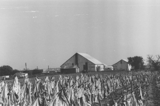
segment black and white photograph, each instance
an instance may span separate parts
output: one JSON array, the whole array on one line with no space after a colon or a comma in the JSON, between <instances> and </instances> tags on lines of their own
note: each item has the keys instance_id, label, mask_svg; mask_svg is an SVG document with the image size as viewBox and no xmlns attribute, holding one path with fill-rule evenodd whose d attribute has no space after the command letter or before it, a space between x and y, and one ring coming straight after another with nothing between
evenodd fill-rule
<instances>
[{"instance_id":1,"label":"black and white photograph","mask_svg":"<svg viewBox=\"0 0 160 106\"><path fill-rule=\"evenodd\" d=\"M0 0L0 106L160 106L160 24L160 0Z\"/></svg>"}]
</instances>

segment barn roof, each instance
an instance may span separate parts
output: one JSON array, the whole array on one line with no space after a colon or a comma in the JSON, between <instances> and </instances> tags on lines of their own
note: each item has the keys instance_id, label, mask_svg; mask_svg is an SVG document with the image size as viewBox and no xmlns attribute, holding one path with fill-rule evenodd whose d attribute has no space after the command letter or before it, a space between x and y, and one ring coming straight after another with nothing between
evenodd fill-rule
<instances>
[{"instance_id":1,"label":"barn roof","mask_svg":"<svg viewBox=\"0 0 160 106\"><path fill-rule=\"evenodd\" d=\"M91 56L85 53L76 53L78 54L85 58L91 62L95 64L103 64L103 63Z\"/></svg>"},{"instance_id":2,"label":"barn roof","mask_svg":"<svg viewBox=\"0 0 160 106\"><path fill-rule=\"evenodd\" d=\"M63 65L71 58L75 55L77 54L83 57L94 64L101 64L105 65L103 63L89 55L85 53L76 53L71 57L70 57L67 61L63 63L60 67Z\"/></svg>"},{"instance_id":3,"label":"barn roof","mask_svg":"<svg viewBox=\"0 0 160 106\"><path fill-rule=\"evenodd\" d=\"M128 62L128 59L120 59L126 62Z\"/></svg>"}]
</instances>

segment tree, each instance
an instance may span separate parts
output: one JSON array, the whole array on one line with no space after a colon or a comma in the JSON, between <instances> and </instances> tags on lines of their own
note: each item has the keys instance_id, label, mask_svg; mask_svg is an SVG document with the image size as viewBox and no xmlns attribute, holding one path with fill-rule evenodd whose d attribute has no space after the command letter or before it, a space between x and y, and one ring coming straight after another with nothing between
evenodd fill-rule
<instances>
[{"instance_id":1,"label":"tree","mask_svg":"<svg viewBox=\"0 0 160 106\"><path fill-rule=\"evenodd\" d=\"M160 68L160 55L152 56L154 55L148 55L148 57L147 58L149 67L154 69L155 70L159 70Z\"/></svg>"},{"instance_id":2,"label":"tree","mask_svg":"<svg viewBox=\"0 0 160 106\"><path fill-rule=\"evenodd\" d=\"M12 74L13 68L11 66L5 65L3 66L1 66L0 69L0 74L1 76L6 75L11 75Z\"/></svg>"},{"instance_id":3,"label":"tree","mask_svg":"<svg viewBox=\"0 0 160 106\"><path fill-rule=\"evenodd\" d=\"M12 71L12 75L14 75L16 73L21 72L19 70L15 69Z\"/></svg>"},{"instance_id":4,"label":"tree","mask_svg":"<svg viewBox=\"0 0 160 106\"><path fill-rule=\"evenodd\" d=\"M136 70L145 68L144 67L144 62L142 57L140 56L135 56L133 57L128 57L128 63Z\"/></svg>"}]
</instances>

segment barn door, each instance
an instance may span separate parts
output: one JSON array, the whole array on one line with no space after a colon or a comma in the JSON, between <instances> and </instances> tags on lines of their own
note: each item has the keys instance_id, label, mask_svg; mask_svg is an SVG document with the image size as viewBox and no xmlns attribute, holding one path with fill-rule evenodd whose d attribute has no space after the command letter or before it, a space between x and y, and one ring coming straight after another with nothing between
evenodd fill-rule
<instances>
[{"instance_id":1,"label":"barn door","mask_svg":"<svg viewBox=\"0 0 160 106\"><path fill-rule=\"evenodd\" d=\"M86 64L86 69L88 72L88 63L86 62L85 66Z\"/></svg>"},{"instance_id":2,"label":"barn door","mask_svg":"<svg viewBox=\"0 0 160 106\"><path fill-rule=\"evenodd\" d=\"M86 62L83 66L83 70L87 72L88 70L88 63Z\"/></svg>"}]
</instances>

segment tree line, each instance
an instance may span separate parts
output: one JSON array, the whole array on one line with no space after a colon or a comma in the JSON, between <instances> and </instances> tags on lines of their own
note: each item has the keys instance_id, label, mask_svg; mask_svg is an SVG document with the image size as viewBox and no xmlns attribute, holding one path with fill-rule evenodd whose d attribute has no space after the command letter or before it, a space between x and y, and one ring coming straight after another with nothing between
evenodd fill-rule
<instances>
[{"instance_id":1,"label":"tree line","mask_svg":"<svg viewBox=\"0 0 160 106\"><path fill-rule=\"evenodd\" d=\"M146 64L144 64L144 60L143 57L140 56L128 57L128 63L132 66L134 70L141 70L146 69L153 70L157 71L160 70L160 55L154 55L156 56L150 55L148 55L147 58Z\"/></svg>"},{"instance_id":2,"label":"tree line","mask_svg":"<svg viewBox=\"0 0 160 106\"><path fill-rule=\"evenodd\" d=\"M13 69L11 66L7 65L3 65L5 66L1 66L0 69L0 76L13 75L16 73L21 73L19 72L26 73L29 75L33 75L40 74L44 71L42 69L38 69L28 70L21 71L16 69Z\"/></svg>"}]
</instances>

